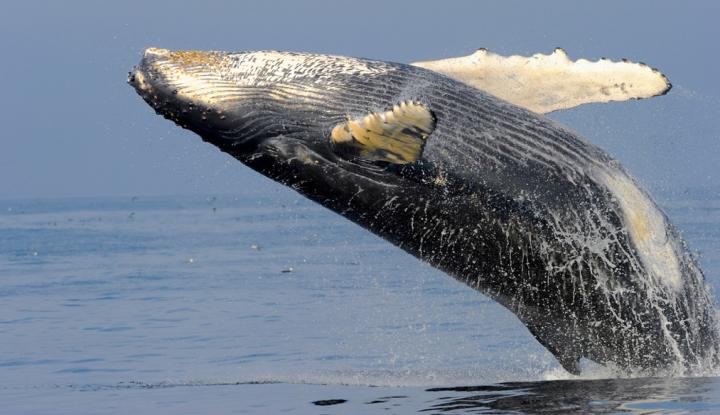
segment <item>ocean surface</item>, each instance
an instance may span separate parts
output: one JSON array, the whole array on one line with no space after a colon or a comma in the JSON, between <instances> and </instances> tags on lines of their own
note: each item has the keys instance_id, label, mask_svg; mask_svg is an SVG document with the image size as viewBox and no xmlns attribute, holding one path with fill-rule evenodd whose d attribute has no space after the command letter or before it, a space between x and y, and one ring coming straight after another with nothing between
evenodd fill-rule
<instances>
[{"instance_id":1,"label":"ocean surface","mask_svg":"<svg viewBox=\"0 0 720 415\"><path fill-rule=\"evenodd\" d=\"M709 372L703 377L615 379L612 372L587 362L586 374L579 378L568 375L511 313L487 298L349 222L286 189L248 191L240 196L88 198L40 200L0 200L0 414L171 414L194 413L233 414L504 413L720 413L720 379ZM673 190L657 199L700 257L708 280L717 292L720 285L720 192L716 189Z\"/></svg>"}]
</instances>

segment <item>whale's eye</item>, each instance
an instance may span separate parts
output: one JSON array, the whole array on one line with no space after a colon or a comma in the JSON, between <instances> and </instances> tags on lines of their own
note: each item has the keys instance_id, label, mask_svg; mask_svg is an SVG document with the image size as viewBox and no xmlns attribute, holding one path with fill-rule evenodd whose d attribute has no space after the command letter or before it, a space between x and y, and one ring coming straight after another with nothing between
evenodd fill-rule
<instances>
[{"instance_id":1,"label":"whale's eye","mask_svg":"<svg viewBox=\"0 0 720 415\"><path fill-rule=\"evenodd\" d=\"M331 140L340 152L353 155L360 158L371 161L382 161L397 164L407 164L416 162L421 156L426 140L435 128L436 120L432 112L421 103L411 102L403 102L382 114L373 112L362 118L350 119L334 127L331 133Z\"/></svg>"}]
</instances>

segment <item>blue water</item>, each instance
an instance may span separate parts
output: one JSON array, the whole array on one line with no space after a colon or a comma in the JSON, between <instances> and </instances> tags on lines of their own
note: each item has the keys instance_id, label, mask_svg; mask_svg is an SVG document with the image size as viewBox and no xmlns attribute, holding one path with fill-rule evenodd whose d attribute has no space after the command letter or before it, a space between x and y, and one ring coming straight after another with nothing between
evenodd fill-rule
<instances>
[{"instance_id":1,"label":"blue water","mask_svg":"<svg viewBox=\"0 0 720 415\"><path fill-rule=\"evenodd\" d=\"M0 413L370 413L553 412L720 413L720 379L712 377L677 379L605 379L613 374L590 364L582 379L567 375L512 314L490 300L334 214L283 188L234 196L28 200L0 200ZM720 193L715 189L677 190L659 197L660 203L700 256L709 282L717 291L720 284Z\"/></svg>"}]
</instances>

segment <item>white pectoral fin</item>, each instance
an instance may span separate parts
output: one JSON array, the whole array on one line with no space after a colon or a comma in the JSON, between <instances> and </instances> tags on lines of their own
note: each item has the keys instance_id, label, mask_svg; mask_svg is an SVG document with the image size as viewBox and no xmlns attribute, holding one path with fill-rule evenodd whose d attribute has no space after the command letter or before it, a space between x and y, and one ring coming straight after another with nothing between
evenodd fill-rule
<instances>
[{"instance_id":1,"label":"white pectoral fin","mask_svg":"<svg viewBox=\"0 0 720 415\"><path fill-rule=\"evenodd\" d=\"M589 103L602 103L652 97L665 94L672 86L661 72L642 63L636 63L625 60L615 62L604 58L594 62L583 59L572 61L562 49L558 48L550 55L536 54L529 57L517 56L502 56L481 49L468 56L438 60L412 63L412 65L425 68L443 74L512 103L539 113L545 113Z\"/></svg>"},{"instance_id":2,"label":"white pectoral fin","mask_svg":"<svg viewBox=\"0 0 720 415\"><path fill-rule=\"evenodd\" d=\"M421 156L427 138L435 129L436 121L432 112L424 104L413 102L403 102L388 111L380 113L373 112L363 117L348 120L335 126L331 132L331 141L340 150L369 161L381 161L396 164L407 164L416 162Z\"/></svg>"}]
</instances>

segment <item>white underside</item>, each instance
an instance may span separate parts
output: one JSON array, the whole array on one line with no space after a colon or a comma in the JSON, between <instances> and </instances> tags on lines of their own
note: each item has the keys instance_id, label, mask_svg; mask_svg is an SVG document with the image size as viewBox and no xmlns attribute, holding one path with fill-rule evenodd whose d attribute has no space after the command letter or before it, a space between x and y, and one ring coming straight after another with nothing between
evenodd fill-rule
<instances>
[{"instance_id":1,"label":"white underside","mask_svg":"<svg viewBox=\"0 0 720 415\"><path fill-rule=\"evenodd\" d=\"M627 232L631 238L640 256L646 271L672 288L679 288L682 280L679 262L676 251L668 234L666 220L664 216L643 191L636 185L632 179L623 173L610 174L603 171L598 175L600 179L614 196L624 215L624 219Z\"/></svg>"}]
</instances>

